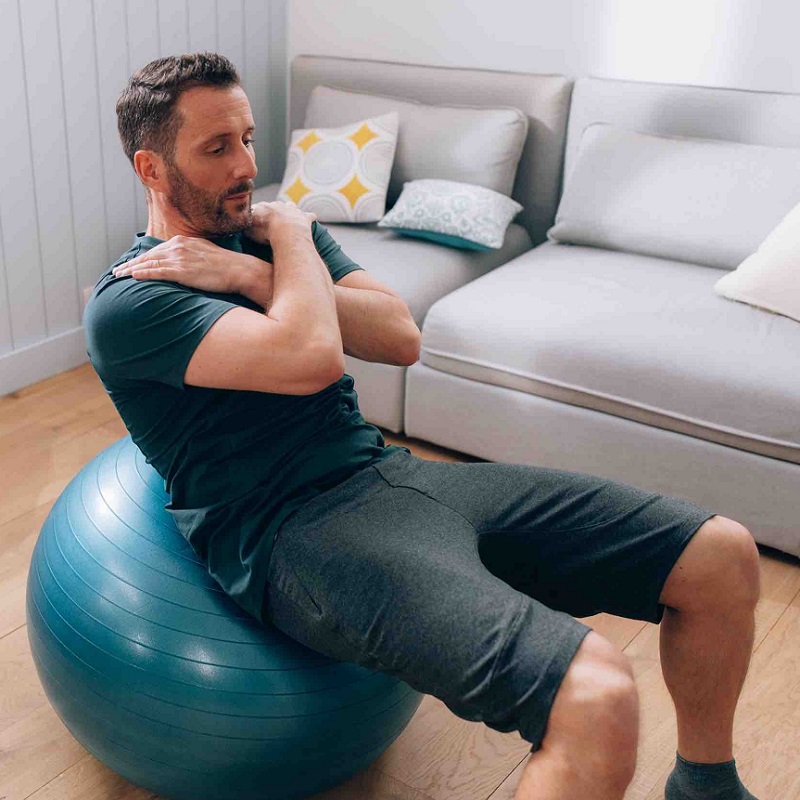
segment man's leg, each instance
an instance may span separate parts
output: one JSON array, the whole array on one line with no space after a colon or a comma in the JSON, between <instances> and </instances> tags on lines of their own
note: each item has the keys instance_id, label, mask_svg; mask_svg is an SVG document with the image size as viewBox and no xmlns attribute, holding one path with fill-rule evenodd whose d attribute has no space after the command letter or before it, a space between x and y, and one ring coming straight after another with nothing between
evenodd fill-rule
<instances>
[{"instance_id":1,"label":"man's leg","mask_svg":"<svg viewBox=\"0 0 800 800\"><path fill-rule=\"evenodd\" d=\"M639 702L630 662L617 648L593 630L586 635L561 683L550 712L546 732L540 748L531 754L516 790L515 800L621 800L634 775L639 729Z\"/></svg>"},{"instance_id":2,"label":"man's leg","mask_svg":"<svg viewBox=\"0 0 800 800\"><path fill-rule=\"evenodd\" d=\"M752 612L758 593L758 551L747 529L684 499L649 492L596 476L529 465L427 462L411 456L387 461L377 467L390 485L407 487L452 509L473 527L482 564L505 583L547 607L579 619L601 612L663 624L668 606L683 616L678 630L668 628L662 654L676 653L663 670L678 711L682 745L706 739L710 728L723 731L711 741L731 743L731 719L751 648L742 619ZM573 652L573 661L585 648L588 663L586 671L573 664L564 666L558 692L540 695L550 697L548 715L524 719L520 728L532 742L548 745L533 751L517 797L526 798L524 783L533 786L534 797L569 797L573 783L590 780L595 797L622 797L635 763L633 681L620 680L625 656L591 631ZM732 620L717 638L724 640L722 662L731 679L720 686L719 659L702 648L707 638L696 631L718 630L723 615ZM536 636L543 628L535 619L523 626L536 646L526 653L524 637L516 636L512 658L537 664ZM593 652L595 638L613 649L616 659ZM723 763L709 772L727 779L735 767ZM726 792L724 800L748 800L741 792ZM572 754L567 765L554 752ZM585 720L597 719L588 736ZM581 766L582 753L588 753L587 763ZM628 724L614 725L620 717Z\"/></svg>"},{"instance_id":3,"label":"man's leg","mask_svg":"<svg viewBox=\"0 0 800 800\"><path fill-rule=\"evenodd\" d=\"M750 660L754 634L754 609L760 593L759 551L747 529L726 517L716 516L701 525L677 561L664 586L660 599L667 607L661 623L661 659L665 680L675 703L678 722L678 753L687 760L701 764L715 764L732 760L733 717ZM627 659L599 635L592 633L585 638L556 696L541 749L532 754L517 788L516 800L583 797L622 798L635 770L638 729L638 699Z\"/></svg>"},{"instance_id":4,"label":"man's leg","mask_svg":"<svg viewBox=\"0 0 800 800\"><path fill-rule=\"evenodd\" d=\"M664 586L660 601L667 606L661 625L661 658L664 677L675 704L678 722L678 753L686 760L704 764L733 760L733 726L735 710L748 668L754 639L754 612L760 593L760 567L757 546L748 530L731 519L716 516L704 524L686 547Z\"/></svg>"}]
</instances>

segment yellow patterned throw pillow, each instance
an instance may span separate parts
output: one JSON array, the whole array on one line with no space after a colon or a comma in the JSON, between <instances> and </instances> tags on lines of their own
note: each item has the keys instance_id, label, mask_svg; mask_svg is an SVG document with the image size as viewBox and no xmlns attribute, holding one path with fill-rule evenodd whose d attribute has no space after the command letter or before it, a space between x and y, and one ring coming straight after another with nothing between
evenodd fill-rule
<instances>
[{"instance_id":1,"label":"yellow patterned throw pillow","mask_svg":"<svg viewBox=\"0 0 800 800\"><path fill-rule=\"evenodd\" d=\"M315 213L318 221L325 223L346 222L376 222L385 214L387 192L396 149L399 120L398 111L385 114L336 128L317 128L296 130L292 132L286 167L277 200L295 202L302 210Z\"/></svg>"}]
</instances>

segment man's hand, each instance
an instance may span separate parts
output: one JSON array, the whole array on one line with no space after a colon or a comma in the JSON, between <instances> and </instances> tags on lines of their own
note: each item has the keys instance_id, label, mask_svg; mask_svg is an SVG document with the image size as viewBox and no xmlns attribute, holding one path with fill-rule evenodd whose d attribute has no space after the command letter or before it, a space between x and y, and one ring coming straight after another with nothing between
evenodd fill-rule
<instances>
[{"instance_id":1,"label":"man's hand","mask_svg":"<svg viewBox=\"0 0 800 800\"><path fill-rule=\"evenodd\" d=\"M253 266L263 271L265 264L272 265L256 257L234 252L221 247L206 239L178 235L154 247L145 253L113 269L114 277L129 275L135 279L152 279L169 281L215 293L241 293L243 283L249 276Z\"/></svg>"},{"instance_id":2,"label":"man's hand","mask_svg":"<svg viewBox=\"0 0 800 800\"><path fill-rule=\"evenodd\" d=\"M312 212L303 212L294 202L274 201L255 203L251 208L253 219L250 227L244 230L244 235L261 244L267 244L272 240L288 232L295 231L306 235L310 233L310 226L316 219L316 214Z\"/></svg>"}]
</instances>

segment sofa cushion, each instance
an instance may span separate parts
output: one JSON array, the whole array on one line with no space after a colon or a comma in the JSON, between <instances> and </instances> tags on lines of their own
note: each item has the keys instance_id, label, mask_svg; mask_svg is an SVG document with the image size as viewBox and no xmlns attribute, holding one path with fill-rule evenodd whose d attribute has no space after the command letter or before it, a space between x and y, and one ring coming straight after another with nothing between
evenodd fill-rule
<instances>
[{"instance_id":1,"label":"sofa cushion","mask_svg":"<svg viewBox=\"0 0 800 800\"><path fill-rule=\"evenodd\" d=\"M769 235L756 252L744 261L736 270L726 273L715 285L715 291L722 296L776 313L782 314L800 323L800 204L798 204Z\"/></svg>"},{"instance_id":2,"label":"sofa cushion","mask_svg":"<svg viewBox=\"0 0 800 800\"><path fill-rule=\"evenodd\" d=\"M305 127L335 127L359 119L397 111L400 117L397 147L387 199L388 207L394 204L405 182L422 178L436 178L476 184L511 196L517 168L528 131L528 118L521 110L511 107L492 108L464 105L431 105L399 98L354 91L346 91L321 85L312 90L305 116Z\"/></svg>"},{"instance_id":3,"label":"sofa cushion","mask_svg":"<svg viewBox=\"0 0 800 800\"><path fill-rule=\"evenodd\" d=\"M766 146L725 141L647 134L598 121L585 127L574 163L568 176L553 226L546 234L551 241L599 247L733 270L757 249L767 235L798 201L800 181L800 148Z\"/></svg>"},{"instance_id":4,"label":"sofa cushion","mask_svg":"<svg viewBox=\"0 0 800 800\"><path fill-rule=\"evenodd\" d=\"M302 210L315 213L319 222L376 222L385 214L386 196L396 147L399 118L395 111L376 117L360 120L341 127L300 129L292 131L284 173L277 199L295 202Z\"/></svg>"},{"instance_id":5,"label":"sofa cushion","mask_svg":"<svg viewBox=\"0 0 800 800\"><path fill-rule=\"evenodd\" d=\"M406 183L396 204L378 223L378 227L389 227L401 234L426 238L441 244L475 250L498 249L502 246L507 228L513 218L522 210L522 206L510 197L481 186L437 179L420 179Z\"/></svg>"},{"instance_id":6,"label":"sofa cushion","mask_svg":"<svg viewBox=\"0 0 800 800\"><path fill-rule=\"evenodd\" d=\"M399 293L409 307L417 325L421 329L428 310L435 301L466 283L487 273L531 248L531 239L524 227L513 222L508 226L502 248L483 251L473 251L446 247L419 239L398 236L390 229L377 227L377 223L332 223L324 225L346 254L380 281ZM275 200L279 184L269 184L253 192L253 203Z\"/></svg>"},{"instance_id":7,"label":"sofa cushion","mask_svg":"<svg viewBox=\"0 0 800 800\"><path fill-rule=\"evenodd\" d=\"M547 242L437 301L428 312L422 332L421 362L437 370L588 408L776 458L800 463L800 417L793 412L800 404L800 327L792 320L722 298L713 291L719 270L635 254Z\"/></svg>"}]
</instances>

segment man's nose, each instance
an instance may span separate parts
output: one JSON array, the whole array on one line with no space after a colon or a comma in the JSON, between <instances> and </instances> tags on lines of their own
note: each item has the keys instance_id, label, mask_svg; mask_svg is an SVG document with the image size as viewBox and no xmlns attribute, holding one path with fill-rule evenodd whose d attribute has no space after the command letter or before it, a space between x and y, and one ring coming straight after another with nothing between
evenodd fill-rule
<instances>
[{"instance_id":1,"label":"man's nose","mask_svg":"<svg viewBox=\"0 0 800 800\"><path fill-rule=\"evenodd\" d=\"M254 179L258 172L253 148L248 147L242 142L237 152L237 159L234 176L235 181L250 180Z\"/></svg>"}]
</instances>

